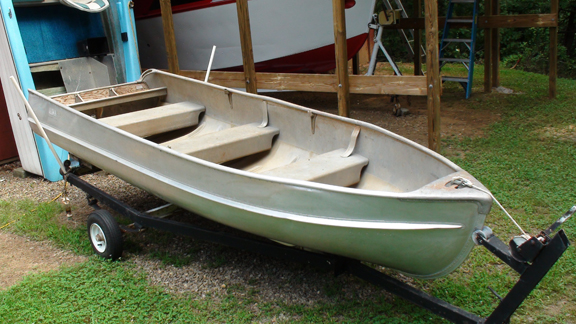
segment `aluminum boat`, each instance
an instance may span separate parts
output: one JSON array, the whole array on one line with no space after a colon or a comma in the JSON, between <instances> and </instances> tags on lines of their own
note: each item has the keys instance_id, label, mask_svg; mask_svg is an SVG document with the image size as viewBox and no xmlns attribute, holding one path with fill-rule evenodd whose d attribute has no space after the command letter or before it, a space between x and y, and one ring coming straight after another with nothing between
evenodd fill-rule
<instances>
[{"instance_id":1,"label":"aluminum boat","mask_svg":"<svg viewBox=\"0 0 576 324\"><path fill-rule=\"evenodd\" d=\"M48 97L30 89L29 101L48 136L54 143L80 158L160 198L217 222L279 242L369 262L397 270L414 277L433 278L448 274L464 261L473 247L473 232L481 229L493 201L485 191L451 185L452 178L463 177L478 187L485 189L475 178L441 155L398 135L368 123L333 115L264 96L246 93L156 70L148 70L135 82ZM38 133L38 126L30 119L31 127Z\"/></svg>"}]
</instances>

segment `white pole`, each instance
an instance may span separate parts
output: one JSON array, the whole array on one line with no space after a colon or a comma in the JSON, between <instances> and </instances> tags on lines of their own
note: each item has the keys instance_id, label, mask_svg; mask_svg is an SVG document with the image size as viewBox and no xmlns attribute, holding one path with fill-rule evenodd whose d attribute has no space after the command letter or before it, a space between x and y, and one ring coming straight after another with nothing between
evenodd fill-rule
<instances>
[{"instance_id":1,"label":"white pole","mask_svg":"<svg viewBox=\"0 0 576 324\"><path fill-rule=\"evenodd\" d=\"M25 97L21 89L16 80L12 75L10 78L13 83L15 87L18 91L26 107L28 112L34 120L37 126L41 136L45 139L51 151L59 165L61 170L62 170L63 174L66 174L66 170L62 162L56 152L52 144L41 125L38 119Z\"/></svg>"},{"instance_id":2,"label":"white pole","mask_svg":"<svg viewBox=\"0 0 576 324\"><path fill-rule=\"evenodd\" d=\"M209 62L205 78L204 82L208 82L210 72L213 61L213 60L215 53L216 47L214 44L212 51Z\"/></svg>"}]
</instances>

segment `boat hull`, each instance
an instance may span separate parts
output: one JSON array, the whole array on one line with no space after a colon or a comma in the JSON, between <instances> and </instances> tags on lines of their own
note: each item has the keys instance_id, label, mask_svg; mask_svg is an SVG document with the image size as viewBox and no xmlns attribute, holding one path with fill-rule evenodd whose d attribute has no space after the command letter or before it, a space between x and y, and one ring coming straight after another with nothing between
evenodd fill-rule
<instances>
[{"instance_id":1,"label":"boat hull","mask_svg":"<svg viewBox=\"0 0 576 324\"><path fill-rule=\"evenodd\" d=\"M490 211L491 201L487 195L468 189L446 189L445 185L453 176L461 175L478 182L468 174L459 169L420 189L407 192L384 192L340 187L305 181L278 179L211 163L183 154L109 126L32 91L30 101L51 140L75 155L165 200L217 222L274 240L378 264L401 271L414 277L431 278L442 276L454 270L466 258L473 246L471 235L474 230L482 228L486 214ZM212 99L217 92L234 91L216 86L200 84L196 81L158 72L143 78L151 83L184 83L181 88L201 86L200 92ZM346 121L361 126L368 132L371 125L356 121ZM295 106L268 98L268 100L296 110ZM256 100L259 96L233 92ZM345 121L339 117L329 117Z\"/></svg>"},{"instance_id":2,"label":"boat hull","mask_svg":"<svg viewBox=\"0 0 576 324\"><path fill-rule=\"evenodd\" d=\"M325 72L335 67L333 18L330 1L280 0L251 0L249 4L254 60L257 71L274 72ZM213 45L218 46L213 63L213 69L231 71L242 70L242 58L238 28L236 3L228 1L219 1L217 5L209 1L206 5L189 7L175 6L173 19L180 66L181 70L206 70ZM136 24L141 64L143 68L167 68L166 49L162 31L162 23L158 10L137 12ZM356 1L354 6L346 10L348 46L349 59L358 52L366 39L374 4L373 0Z\"/></svg>"}]
</instances>

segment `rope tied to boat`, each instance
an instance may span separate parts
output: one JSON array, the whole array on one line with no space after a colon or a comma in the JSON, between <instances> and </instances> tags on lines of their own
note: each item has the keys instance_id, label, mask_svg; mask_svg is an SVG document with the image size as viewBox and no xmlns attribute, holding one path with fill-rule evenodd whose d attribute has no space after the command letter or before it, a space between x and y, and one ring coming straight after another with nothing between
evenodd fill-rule
<instances>
[{"instance_id":1,"label":"rope tied to boat","mask_svg":"<svg viewBox=\"0 0 576 324\"><path fill-rule=\"evenodd\" d=\"M58 197L56 197L53 201L59 197L62 196L62 202L65 207L65 208L67 219L71 219L72 215L71 210L70 200L67 193L67 183L66 179L64 179L64 183L63 190Z\"/></svg>"},{"instance_id":2,"label":"rope tied to boat","mask_svg":"<svg viewBox=\"0 0 576 324\"><path fill-rule=\"evenodd\" d=\"M487 194L488 194L499 207L508 217L518 229L522 232L522 236L527 239L530 239L530 235L528 235L511 215L507 211L501 204L497 199L491 192L475 185L468 179L461 177L456 177L446 184L448 185L455 185L459 188L460 187L466 187L478 190Z\"/></svg>"}]
</instances>

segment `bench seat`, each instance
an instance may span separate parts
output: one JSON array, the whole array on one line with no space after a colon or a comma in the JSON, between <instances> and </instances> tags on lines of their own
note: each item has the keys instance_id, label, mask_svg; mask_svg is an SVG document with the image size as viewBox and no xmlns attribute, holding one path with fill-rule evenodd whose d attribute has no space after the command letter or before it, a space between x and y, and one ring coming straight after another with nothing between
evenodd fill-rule
<instances>
[{"instance_id":1,"label":"bench seat","mask_svg":"<svg viewBox=\"0 0 576 324\"><path fill-rule=\"evenodd\" d=\"M190 102L179 102L181 103L170 104L162 106L98 119L111 126L116 127L141 137L145 137L166 132L197 125L199 120L199 115L205 110L204 106Z\"/></svg>"},{"instance_id":2,"label":"bench seat","mask_svg":"<svg viewBox=\"0 0 576 324\"><path fill-rule=\"evenodd\" d=\"M278 129L274 127L259 127L259 124L247 124L207 134L194 137L185 137L167 142L162 144L176 151L218 164L261 152L271 149L273 137L279 133Z\"/></svg>"},{"instance_id":3,"label":"bench seat","mask_svg":"<svg viewBox=\"0 0 576 324\"><path fill-rule=\"evenodd\" d=\"M310 181L340 186L350 186L359 182L362 168L368 164L368 159L362 156L355 154L345 157L340 156L346 151L343 149L339 149L316 156L310 159L302 160L286 165L266 171L261 174L298 180Z\"/></svg>"}]
</instances>

